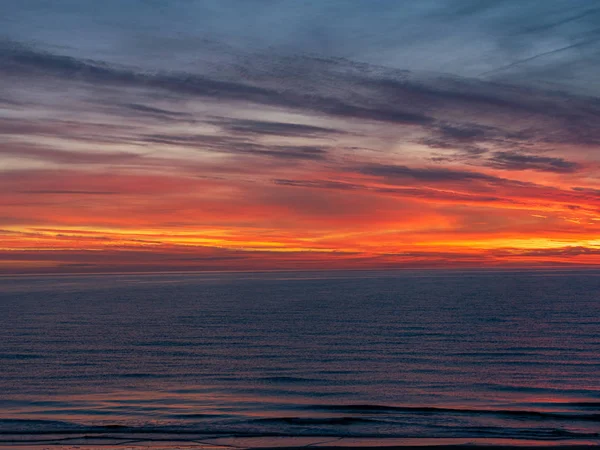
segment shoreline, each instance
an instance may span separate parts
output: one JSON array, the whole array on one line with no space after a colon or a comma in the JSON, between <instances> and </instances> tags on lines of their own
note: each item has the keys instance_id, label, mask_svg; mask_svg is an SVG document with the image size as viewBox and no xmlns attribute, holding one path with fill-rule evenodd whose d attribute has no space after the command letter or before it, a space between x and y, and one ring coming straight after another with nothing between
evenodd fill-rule
<instances>
[{"instance_id":1,"label":"shoreline","mask_svg":"<svg viewBox=\"0 0 600 450\"><path fill-rule=\"evenodd\" d=\"M144 449L159 450L196 449L235 449L258 450L286 449L295 450L314 448L325 450L355 449L366 450L372 449L405 450L410 448L441 450L464 450L482 448L488 450L516 450L538 448L553 450L584 450L600 447L600 440L537 440L515 439L465 438L361 438L327 437L229 437L185 438L179 439L167 438L163 440L153 439L113 438L105 439L93 436L46 439L25 439L21 436L15 440L0 439L0 450L12 449L51 450L90 450L94 449L113 450L121 449L138 450Z\"/></svg>"}]
</instances>

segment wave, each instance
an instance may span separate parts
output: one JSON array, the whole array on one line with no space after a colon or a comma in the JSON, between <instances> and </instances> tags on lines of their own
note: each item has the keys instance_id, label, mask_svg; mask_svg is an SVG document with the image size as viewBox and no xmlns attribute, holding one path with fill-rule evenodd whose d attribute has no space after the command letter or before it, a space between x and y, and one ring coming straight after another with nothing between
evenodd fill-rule
<instances>
[{"instance_id":1,"label":"wave","mask_svg":"<svg viewBox=\"0 0 600 450\"><path fill-rule=\"evenodd\" d=\"M382 433L366 432L353 432L338 428L330 430L319 428L312 429L306 426L299 427L294 430L290 429L276 431L272 430L229 430L225 429L197 430L170 428L133 428L115 425L80 430L62 431L58 432L0 433L0 445L5 444L49 443L72 440L82 440L86 441L97 440L138 440L151 442L172 441L192 442L196 440L202 440L224 438L260 438L271 437L288 438L315 437L373 439L423 439L425 435L417 433L401 433L390 431ZM464 433L445 434L439 433L430 433L426 435L427 439L510 440L522 440L544 442L568 442L585 441L591 443L600 444L600 434L591 432L576 432L557 428L537 429L523 429L518 432L483 427L471 429Z\"/></svg>"},{"instance_id":2,"label":"wave","mask_svg":"<svg viewBox=\"0 0 600 450\"><path fill-rule=\"evenodd\" d=\"M385 421L367 418L355 417L332 417L318 418L296 417L279 417L275 418L265 418L255 419L254 422L259 423L277 424L298 425L348 425L364 423L385 423Z\"/></svg>"},{"instance_id":3,"label":"wave","mask_svg":"<svg viewBox=\"0 0 600 450\"><path fill-rule=\"evenodd\" d=\"M271 383L278 383L283 384L287 383L292 384L301 383L299 384L312 383L324 383L328 380L323 379L291 376L271 376L267 377L257 378L256 380L260 382Z\"/></svg>"},{"instance_id":4,"label":"wave","mask_svg":"<svg viewBox=\"0 0 600 450\"><path fill-rule=\"evenodd\" d=\"M44 358L44 355L40 354L30 353L0 353L0 359L9 360L18 360L39 359Z\"/></svg>"},{"instance_id":5,"label":"wave","mask_svg":"<svg viewBox=\"0 0 600 450\"><path fill-rule=\"evenodd\" d=\"M504 416L518 418L524 418L541 420L545 419L552 420L587 421L600 422L600 413L582 413L540 411L528 410L496 409L479 409L415 406L391 406L372 404L350 404L348 405L311 405L307 407L311 409L371 414L382 413L390 414L395 413L449 414L474 415L480 416L487 415ZM584 403L572 403L563 405L595 407L600 404L595 402Z\"/></svg>"}]
</instances>

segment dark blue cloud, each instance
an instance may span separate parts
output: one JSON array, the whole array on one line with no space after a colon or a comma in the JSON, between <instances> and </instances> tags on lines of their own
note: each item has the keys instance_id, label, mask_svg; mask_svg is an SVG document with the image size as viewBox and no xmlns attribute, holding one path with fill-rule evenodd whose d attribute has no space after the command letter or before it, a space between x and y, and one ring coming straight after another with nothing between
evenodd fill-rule
<instances>
[{"instance_id":1,"label":"dark blue cloud","mask_svg":"<svg viewBox=\"0 0 600 450\"><path fill-rule=\"evenodd\" d=\"M192 119L192 115L188 113L168 110L141 104L132 103L128 104L123 104L119 105L129 113L124 115L134 115L149 117L161 120L168 120L179 121L187 119Z\"/></svg>"},{"instance_id":2,"label":"dark blue cloud","mask_svg":"<svg viewBox=\"0 0 600 450\"><path fill-rule=\"evenodd\" d=\"M411 181L418 181L428 183L440 183L452 181L465 181L469 182L474 181L490 182L495 183L504 180L494 176L472 171L454 170L442 168L417 168L400 165L370 164L359 168L359 172L366 175L371 175L384 178L394 182Z\"/></svg>"},{"instance_id":3,"label":"dark blue cloud","mask_svg":"<svg viewBox=\"0 0 600 450\"><path fill-rule=\"evenodd\" d=\"M331 0L324 2L299 2L295 0L195 0L169 2L134 0L124 3L118 0L64 0L60 2L6 0L0 3L0 26L4 36L19 41L43 43L50 50L60 50L67 55L133 65L149 70L168 70L191 71L195 68L210 66L217 70L239 53L272 51L279 55L318 54L327 57L343 57L372 64L404 69L434 71L470 77L480 76L501 80L507 77L532 86L541 81L556 83L575 89L594 89L598 95L600 87L593 79L598 67L598 29L600 25L600 9L594 0L425 0L417 1L377 0Z\"/></svg>"},{"instance_id":4,"label":"dark blue cloud","mask_svg":"<svg viewBox=\"0 0 600 450\"><path fill-rule=\"evenodd\" d=\"M512 151L514 152L496 152L488 160L488 164L492 167L507 170L532 170L545 172L566 173L571 173L579 170L579 164L557 157L551 157L526 154Z\"/></svg>"},{"instance_id":5,"label":"dark blue cloud","mask_svg":"<svg viewBox=\"0 0 600 450\"><path fill-rule=\"evenodd\" d=\"M221 117L207 122L219 126L226 132L250 135L266 135L295 137L310 136L325 136L331 134L345 134L345 131L324 127L294 123L255 120Z\"/></svg>"},{"instance_id":6,"label":"dark blue cloud","mask_svg":"<svg viewBox=\"0 0 600 450\"><path fill-rule=\"evenodd\" d=\"M413 73L352 62L344 59L332 59L304 56L297 58L271 56L269 65L255 65L256 58L240 58L236 67L243 77L172 71L143 71L136 68L53 53L10 41L3 41L0 45L0 84L19 92L38 90L43 100L47 86L60 87L67 92L73 87L86 90L87 100L67 107L145 120L217 126L221 134L148 132L149 123L138 133L133 125L78 123L75 119L58 121L47 118L39 121L8 118L0 121L0 132L33 136L57 136L82 141L125 143L134 145L163 144L234 154L242 154L292 160L328 160L335 140L351 136L360 137L354 126L371 122L397 127L397 134L407 133L405 142L413 141L444 152L430 157L437 162L458 161L504 169L525 169L563 173L576 171L581 167L567 158L552 158L536 152L549 150L554 145L600 147L600 100L592 97L449 76ZM310 115L312 124L282 121L233 117L239 105ZM189 100L208 101L226 108L231 116L216 116L210 106L199 114L185 109ZM268 144L259 140L268 136L305 139L292 145ZM314 125L323 120L336 120L340 126Z\"/></svg>"},{"instance_id":7,"label":"dark blue cloud","mask_svg":"<svg viewBox=\"0 0 600 450\"><path fill-rule=\"evenodd\" d=\"M209 151L234 155L259 156L291 160L324 160L327 156L329 150L325 147L313 145L287 145L263 144L236 137L225 135L187 135L165 134L151 134L138 137L140 142L144 142L159 145L176 146L192 150Z\"/></svg>"}]
</instances>

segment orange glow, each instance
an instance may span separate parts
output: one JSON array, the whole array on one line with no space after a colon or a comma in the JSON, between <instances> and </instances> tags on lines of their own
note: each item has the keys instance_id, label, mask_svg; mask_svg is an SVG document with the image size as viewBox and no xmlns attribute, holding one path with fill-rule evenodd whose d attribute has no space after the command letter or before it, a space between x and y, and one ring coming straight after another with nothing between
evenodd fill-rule
<instances>
[{"instance_id":1,"label":"orange glow","mask_svg":"<svg viewBox=\"0 0 600 450\"><path fill-rule=\"evenodd\" d=\"M545 187L527 185L507 192L495 192L494 200L470 201L471 192L415 186L401 189L379 183L376 187L367 180L352 190L315 187L309 183L299 186L274 185L268 173L253 182L230 180L212 180L169 174L164 175L128 173L111 174L30 170L19 173L17 178L29 188L15 190L14 175L0 177L2 212L17 224L4 224L0 233L1 272L63 271L67 272L149 270L230 270L320 268L524 266L600 263L600 218L596 213L599 201L595 197L553 187L549 196ZM343 178L345 173L327 173L328 178ZM354 177L354 185L360 182L361 177Z\"/></svg>"},{"instance_id":2,"label":"orange glow","mask_svg":"<svg viewBox=\"0 0 600 450\"><path fill-rule=\"evenodd\" d=\"M9 110L4 130L5 141L0 146L0 272L106 272L160 270L244 270L432 267L436 268L589 265L600 264L600 183L593 136L580 140L562 119L576 114L554 116L548 104L563 107L563 101L542 91L529 90L522 109L512 90L491 83L481 98L464 95L443 83L409 93L402 109L423 103L431 106L431 116L424 117L419 107L407 116L395 102L380 105L381 110L321 106L292 96L288 106L268 102L258 95L239 102L234 94L219 101L197 94L182 102L173 100L157 85L157 95L144 84L115 88L121 95L137 98L133 103L106 109L75 97L65 100L72 109L51 109L46 104ZM331 104L353 105L370 97L333 98L354 92L355 86L329 68L320 68L333 79ZM101 105L108 105L95 84L101 82L81 73L81 88ZM364 73L364 89L384 103L386 90ZM585 98L573 97L574 112L593 111ZM497 92L512 101L483 104ZM160 106L144 104L160 97Z\"/></svg>"}]
</instances>

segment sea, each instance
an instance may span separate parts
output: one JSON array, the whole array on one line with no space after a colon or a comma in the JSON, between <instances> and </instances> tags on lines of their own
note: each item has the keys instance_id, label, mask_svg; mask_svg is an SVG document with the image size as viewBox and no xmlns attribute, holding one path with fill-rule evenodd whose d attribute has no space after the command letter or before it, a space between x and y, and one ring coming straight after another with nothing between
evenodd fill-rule
<instances>
[{"instance_id":1,"label":"sea","mask_svg":"<svg viewBox=\"0 0 600 450\"><path fill-rule=\"evenodd\" d=\"M588 270L407 270L399 271L361 271L202 273L0 276L0 444L105 444L185 442L228 447L333 445L471 443L518 445L600 444L600 271Z\"/></svg>"}]
</instances>

